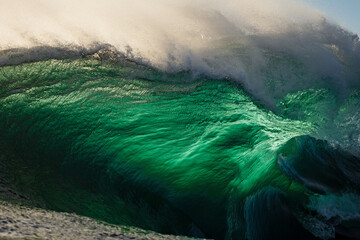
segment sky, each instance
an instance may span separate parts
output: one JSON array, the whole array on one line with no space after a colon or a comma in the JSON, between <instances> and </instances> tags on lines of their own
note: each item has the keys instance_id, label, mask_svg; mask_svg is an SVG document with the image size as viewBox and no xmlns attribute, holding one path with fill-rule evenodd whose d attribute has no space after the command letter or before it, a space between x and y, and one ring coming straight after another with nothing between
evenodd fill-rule
<instances>
[{"instance_id":1,"label":"sky","mask_svg":"<svg viewBox=\"0 0 360 240\"><path fill-rule=\"evenodd\" d=\"M302 0L310 5L315 7L324 13L326 17L330 20L334 20L342 26L360 35L360 0Z\"/></svg>"}]
</instances>

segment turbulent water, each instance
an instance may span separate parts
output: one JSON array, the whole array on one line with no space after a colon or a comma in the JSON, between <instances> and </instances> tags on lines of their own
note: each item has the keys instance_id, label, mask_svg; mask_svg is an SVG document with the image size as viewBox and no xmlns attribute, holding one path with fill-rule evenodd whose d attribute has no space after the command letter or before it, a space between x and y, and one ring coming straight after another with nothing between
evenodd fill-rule
<instances>
[{"instance_id":1,"label":"turbulent water","mask_svg":"<svg viewBox=\"0 0 360 240\"><path fill-rule=\"evenodd\" d=\"M24 210L16 204L44 208L36 216L49 214L63 220L41 223L54 231L42 233L44 238L64 238L52 233L71 228L71 222L77 222L75 215L57 215L51 211L70 212L121 226L132 226L167 234L204 238L233 239L360 239L360 44L357 36L326 20L315 11L293 1L260 2L248 3L239 0L223 3L198 1L168 4L158 0L155 10L148 13L144 9L149 4L135 1L124 10L122 0L117 3L110 1L103 5L94 0L74 18L69 9L50 14L56 7L66 8L54 2L37 1L38 8L21 1L5 4L8 10L29 14L27 10L38 12L40 17L30 27L23 19L2 25L4 37L0 38L0 196L6 203L0 210L0 220L10 212L19 213L11 220L20 223L16 229L0 228L0 237L28 236L30 220L23 220ZM100 236L109 229L99 225L89 236ZM96 13L98 7L111 16L104 19L105 12ZM91 18L102 19L91 27ZM287 11L275 9L284 3ZM80 228L65 234L77 235ZM119 32L107 33L113 28L119 28ZM2 16L12 17L4 9ZM116 9L125 15L113 15ZM108 22L115 19L120 20L112 25ZM158 12L165 10L165 14L158 17ZM73 23L72 28L67 25L68 20ZM26 24L25 31L18 27ZM15 3L22 3L18 10ZM63 18L63 25L57 22Z\"/></svg>"}]
</instances>

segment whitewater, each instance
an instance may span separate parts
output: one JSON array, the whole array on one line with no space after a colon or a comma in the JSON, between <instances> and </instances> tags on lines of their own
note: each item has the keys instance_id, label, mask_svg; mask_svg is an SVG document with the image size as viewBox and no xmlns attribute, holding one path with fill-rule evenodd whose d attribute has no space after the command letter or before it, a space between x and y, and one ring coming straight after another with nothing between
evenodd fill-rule
<instances>
[{"instance_id":1,"label":"whitewater","mask_svg":"<svg viewBox=\"0 0 360 240\"><path fill-rule=\"evenodd\" d=\"M0 202L0 238L70 239L80 235L88 239L180 239L188 237L218 239L360 239L360 38L342 26L325 18L321 12L295 0L239 0L217 1L213 0L135 1L112 0L42 1L0 0Z\"/></svg>"}]
</instances>

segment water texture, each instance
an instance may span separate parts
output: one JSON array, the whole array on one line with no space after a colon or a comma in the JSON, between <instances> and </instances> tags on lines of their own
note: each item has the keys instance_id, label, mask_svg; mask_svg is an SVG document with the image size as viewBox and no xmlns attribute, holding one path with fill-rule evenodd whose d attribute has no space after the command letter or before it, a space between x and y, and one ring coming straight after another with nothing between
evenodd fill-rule
<instances>
[{"instance_id":1,"label":"water texture","mask_svg":"<svg viewBox=\"0 0 360 240\"><path fill-rule=\"evenodd\" d=\"M47 19L46 24L36 20L31 27L20 19L0 26L5 32L0 44L0 197L3 201L0 218L8 219L11 211L12 221L19 222L16 229L10 226L0 233L2 237L33 237L31 220L20 217L32 212L39 217L42 228L54 228L68 236L81 234L94 237L147 238L130 232L142 231L164 239L171 236L157 235L149 230L165 234L202 238L227 239L360 239L360 71L360 46L357 36L326 20L317 11L290 0L276 15L266 7L282 5L283 1L247 3L239 0L220 4L212 0L205 6L203 1L165 3L159 0L151 13L142 11L149 4L134 0L125 12L122 0L117 3L92 1L75 15L62 15L66 4L38 1L38 10L24 2L19 9L12 3L6 3L7 8L18 12L39 11L39 19ZM96 225L94 232L88 233L87 223L68 231L69 222L80 218ZM124 235L112 232L104 222L132 229ZM54 239L63 238L45 229L37 237ZM90 27L87 12L93 14L94 24L99 31ZM121 16L115 15L109 5L124 12ZM107 9L109 16L95 12L96 8ZM46 226L46 215L53 215L51 224ZM50 14L55 8L60 8L58 15ZM157 11L166 11L159 17ZM114 33L113 28L123 29Z\"/></svg>"}]
</instances>

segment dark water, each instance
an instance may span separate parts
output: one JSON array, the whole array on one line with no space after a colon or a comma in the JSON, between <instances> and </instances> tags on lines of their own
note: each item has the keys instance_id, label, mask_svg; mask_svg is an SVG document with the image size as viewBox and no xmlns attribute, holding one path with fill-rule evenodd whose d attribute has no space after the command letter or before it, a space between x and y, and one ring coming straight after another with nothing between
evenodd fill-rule
<instances>
[{"instance_id":1,"label":"dark water","mask_svg":"<svg viewBox=\"0 0 360 240\"><path fill-rule=\"evenodd\" d=\"M360 200L359 192L360 176L359 144L360 140L360 93L355 87L343 96L332 87L320 86L289 92L275 99L272 107L262 103L240 85L226 79L213 79L203 76L194 77L190 72L165 73L124 59L106 60L90 55L59 60L43 60L0 67L0 147L4 186L15 189L32 205L51 210L71 212L116 224L134 226L169 234L221 239L302 239L359 238Z\"/></svg>"}]
</instances>

